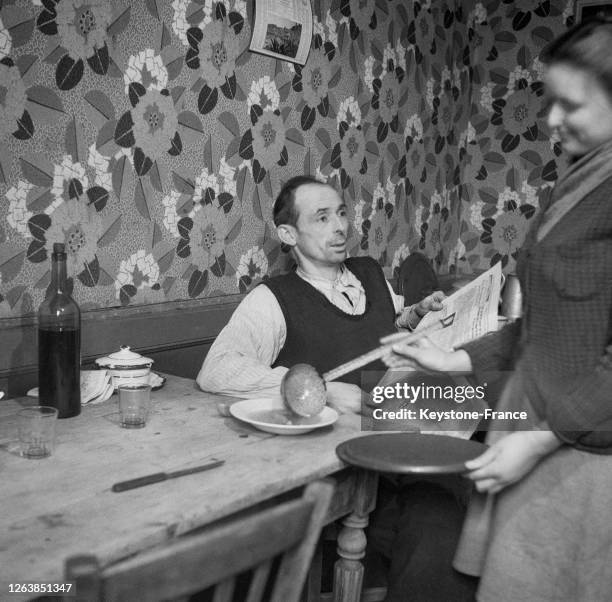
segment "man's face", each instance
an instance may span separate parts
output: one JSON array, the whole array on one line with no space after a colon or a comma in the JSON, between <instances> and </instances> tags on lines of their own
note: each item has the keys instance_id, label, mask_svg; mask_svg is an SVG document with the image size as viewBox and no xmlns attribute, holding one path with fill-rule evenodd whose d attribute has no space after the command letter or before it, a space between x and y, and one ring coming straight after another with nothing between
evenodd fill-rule
<instances>
[{"instance_id":1,"label":"man's face","mask_svg":"<svg viewBox=\"0 0 612 602\"><path fill-rule=\"evenodd\" d=\"M336 191L331 186L314 184L306 184L298 188L295 192L295 207L298 217L296 227L289 226L293 239L293 247L300 265L304 268L312 267L316 268L340 265L346 259L346 251L348 224L346 206Z\"/></svg>"}]
</instances>

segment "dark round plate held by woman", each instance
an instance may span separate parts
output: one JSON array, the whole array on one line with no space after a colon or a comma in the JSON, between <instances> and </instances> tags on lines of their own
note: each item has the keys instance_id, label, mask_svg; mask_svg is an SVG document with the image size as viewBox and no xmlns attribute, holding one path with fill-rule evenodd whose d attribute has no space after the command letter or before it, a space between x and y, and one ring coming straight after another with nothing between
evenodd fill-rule
<instances>
[{"instance_id":1,"label":"dark round plate held by woman","mask_svg":"<svg viewBox=\"0 0 612 602\"><path fill-rule=\"evenodd\" d=\"M358 437L344 442L337 446L336 451L339 458L348 464L377 471L402 474L442 474L461 473L466 471L465 462L474 459L486 451L487 446L479 442L442 435L414 433L382 433Z\"/></svg>"}]
</instances>

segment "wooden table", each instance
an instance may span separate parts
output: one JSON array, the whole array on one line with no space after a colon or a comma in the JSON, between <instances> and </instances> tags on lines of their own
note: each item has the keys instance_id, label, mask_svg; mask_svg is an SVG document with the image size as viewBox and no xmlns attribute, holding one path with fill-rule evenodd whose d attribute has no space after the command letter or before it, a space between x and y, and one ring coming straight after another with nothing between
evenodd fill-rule
<instances>
[{"instance_id":1,"label":"wooden table","mask_svg":"<svg viewBox=\"0 0 612 602\"><path fill-rule=\"evenodd\" d=\"M23 406L36 404L36 400L25 398L0 401L0 599L7 599L8 583L62 581L64 558L77 553L95 553L104 565L171 540L175 537L283 494L314 480L333 475L338 485L329 521L346 516L338 541L339 560L336 566L335 599L345 601L358 600L363 569L360 562L365 550L365 528L369 511L374 508L377 474L346 467L336 456L335 447L343 441L362 434L359 415L343 414L335 425L300 436L278 436L260 432L232 418L220 416L214 403L221 398L199 391L192 380L169 376L164 388L152 394L152 413L145 429L127 430L119 427L116 395L104 403L84 406L80 416L58 421L56 453L45 460L27 460L18 455L15 413ZM198 465L213 457L226 460L222 467L120 493L110 491L115 482L163 471L169 471Z\"/></svg>"}]
</instances>

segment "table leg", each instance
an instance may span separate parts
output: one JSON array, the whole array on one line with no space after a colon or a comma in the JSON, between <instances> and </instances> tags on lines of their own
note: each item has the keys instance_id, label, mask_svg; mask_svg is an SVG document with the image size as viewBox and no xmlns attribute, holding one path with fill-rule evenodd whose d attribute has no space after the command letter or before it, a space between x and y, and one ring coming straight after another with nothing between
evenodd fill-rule
<instances>
[{"instance_id":1,"label":"table leg","mask_svg":"<svg viewBox=\"0 0 612 602\"><path fill-rule=\"evenodd\" d=\"M343 526L337 538L338 544L337 550L339 557L335 564L334 577L334 602L359 602L361 596L364 568L361 560L365 555L367 539L364 531L368 524L368 515L375 508L378 473L362 470L358 470L355 487L353 511L342 522Z\"/></svg>"}]
</instances>

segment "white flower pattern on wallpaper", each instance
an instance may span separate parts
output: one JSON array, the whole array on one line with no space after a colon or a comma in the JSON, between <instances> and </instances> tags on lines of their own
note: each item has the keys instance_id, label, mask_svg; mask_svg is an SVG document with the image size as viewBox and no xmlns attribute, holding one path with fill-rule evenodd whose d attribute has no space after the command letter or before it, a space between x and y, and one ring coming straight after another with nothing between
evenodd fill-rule
<instances>
[{"instance_id":1,"label":"white flower pattern on wallpaper","mask_svg":"<svg viewBox=\"0 0 612 602\"><path fill-rule=\"evenodd\" d=\"M115 281L116 298L119 299L123 296L133 297L140 291L147 289L159 288L158 282L160 274L159 266L151 253L147 253L145 249L140 249L127 259L120 262L119 269Z\"/></svg>"},{"instance_id":2,"label":"white flower pattern on wallpaper","mask_svg":"<svg viewBox=\"0 0 612 602\"><path fill-rule=\"evenodd\" d=\"M406 243L402 243L399 248L395 250L391 264L393 276L397 278L399 274L399 268L402 263L410 254L410 248Z\"/></svg>"},{"instance_id":3,"label":"white flower pattern on wallpaper","mask_svg":"<svg viewBox=\"0 0 612 602\"><path fill-rule=\"evenodd\" d=\"M247 97L247 105L249 113L254 105L258 106L263 111L278 111L280 104L280 96L275 82L267 75L257 80L252 82L250 91Z\"/></svg>"},{"instance_id":4,"label":"white flower pattern on wallpaper","mask_svg":"<svg viewBox=\"0 0 612 602\"><path fill-rule=\"evenodd\" d=\"M252 247L240 257L239 263L236 272L236 285L240 290L241 286L248 287L254 282L261 279L268 274L268 260L263 248L257 247Z\"/></svg>"},{"instance_id":5,"label":"white flower pattern on wallpaper","mask_svg":"<svg viewBox=\"0 0 612 602\"><path fill-rule=\"evenodd\" d=\"M147 90L154 89L160 91L166 88L168 84L168 72L161 57L152 49L148 48L135 55L129 57L126 71L124 75L125 89L125 94L128 95L130 84L136 83L140 84Z\"/></svg>"},{"instance_id":6,"label":"white flower pattern on wallpaper","mask_svg":"<svg viewBox=\"0 0 612 602\"><path fill-rule=\"evenodd\" d=\"M112 189L112 174L109 169L110 163L110 158L101 154L93 144L89 147L88 162L89 166L94 169L95 175L94 180L97 185L108 190Z\"/></svg>"},{"instance_id":7,"label":"white flower pattern on wallpaper","mask_svg":"<svg viewBox=\"0 0 612 602\"><path fill-rule=\"evenodd\" d=\"M31 238L31 234L28 228L27 221L33 216L32 212L28 210L27 205L28 195L33 188L31 183L24 181L19 181L17 187L13 186L6 193L6 197L9 201L9 205L7 219L9 225L23 237L26 239Z\"/></svg>"},{"instance_id":8,"label":"white flower pattern on wallpaper","mask_svg":"<svg viewBox=\"0 0 612 602\"><path fill-rule=\"evenodd\" d=\"M4 25L2 20L0 17L0 60L10 55L12 48L12 38L8 29Z\"/></svg>"},{"instance_id":9,"label":"white flower pattern on wallpaper","mask_svg":"<svg viewBox=\"0 0 612 602\"><path fill-rule=\"evenodd\" d=\"M51 192L55 200L53 204L47 209L47 213L51 213L56 208L66 201L76 198L80 198L84 191L88 186L88 179L84 168L79 162L74 163L69 155L64 155L60 164L54 166L53 185L52 184Z\"/></svg>"},{"instance_id":10,"label":"white flower pattern on wallpaper","mask_svg":"<svg viewBox=\"0 0 612 602\"><path fill-rule=\"evenodd\" d=\"M177 211L177 205L181 199L182 196L180 192L176 190L171 190L169 195L164 196L162 202L164 209L163 225L171 234L175 238L179 238L180 234L178 228L178 223L180 218Z\"/></svg>"},{"instance_id":11,"label":"white flower pattern on wallpaper","mask_svg":"<svg viewBox=\"0 0 612 602\"><path fill-rule=\"evenodd\" d=\"M361 236L364 219L364 210L366 206L365 200L359 198L359 201L355 204L353 209L354 211L353 225L356 230ZM368 209L371 210L371 208Z\"/></svg>"},{"instance_id":12,"label":"white flower pattern on wallpaper","mask_svg":"<svg viewBox=\"0 0 612 602\"><path fill-rule=\"evenodd\" d=\"M23 116L26 97L26 90L19 69L15 66L11 66L0 62L0 140L18 129L18 120Z\"/></svg>"}]
</instances>

